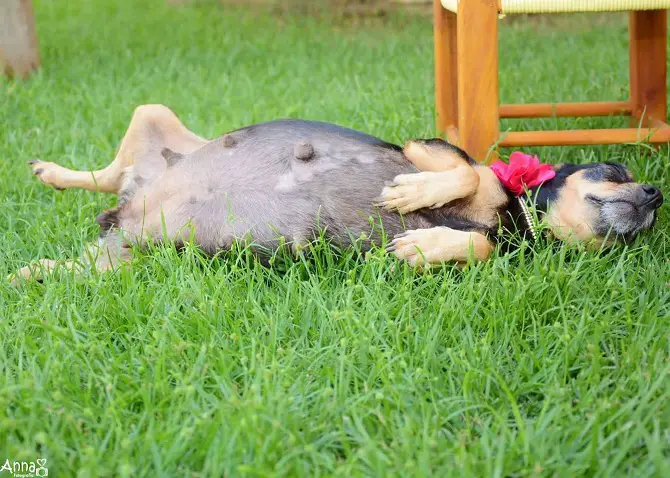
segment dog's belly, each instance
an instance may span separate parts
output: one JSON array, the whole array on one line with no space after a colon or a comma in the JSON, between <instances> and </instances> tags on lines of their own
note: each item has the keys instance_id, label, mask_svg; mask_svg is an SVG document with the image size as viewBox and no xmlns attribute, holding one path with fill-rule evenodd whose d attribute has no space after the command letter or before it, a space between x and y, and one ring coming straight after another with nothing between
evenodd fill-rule
<instances>
[{"instance_id":1,"label":"dog's belly","mask_svg":"<svg viewBox=\"0 0 670 478\"><path fill-rule=\"evenodd\" d=\"M212 252L230 247L233 240L247 238L260 245L273 248L282 240L299 243L307 242L323 231L328 238L341 245L346 245L362 235L376 242L381 236L381 224L386 235L392 236L406 229L430 226L420 215L410 214L404 217L375 208L373 204L385 184L398 174L417 172L398 148L371 136L329 124L296 120L281 120L238 130L211 142L178 162L135 193L119 214L119 227L137 237L163 239L166 232L170 240L187 240L192 237L204 250Z\"/></svg>"}]
</instances>

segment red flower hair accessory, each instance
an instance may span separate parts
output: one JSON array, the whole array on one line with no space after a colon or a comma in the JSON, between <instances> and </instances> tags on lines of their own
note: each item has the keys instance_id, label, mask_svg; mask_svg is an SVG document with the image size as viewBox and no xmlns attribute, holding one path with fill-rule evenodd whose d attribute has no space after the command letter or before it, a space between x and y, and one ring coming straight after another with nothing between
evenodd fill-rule
<instances>
[{"instance_id":1,"label":"red flower hair accessory","mask_svg":"<svg viewBox=\"0 0 670 478\"><path fill-rule=\"evenodd\" d=\"M521 195L525 189L529 189L539 185L555 177L556 173L550 164L541 164L537 156L528 155L521 152L513 152L509 158L509 165L500 160L489 166L505 188L513 193L517 196Z\"/></svg>"}]
</instances>

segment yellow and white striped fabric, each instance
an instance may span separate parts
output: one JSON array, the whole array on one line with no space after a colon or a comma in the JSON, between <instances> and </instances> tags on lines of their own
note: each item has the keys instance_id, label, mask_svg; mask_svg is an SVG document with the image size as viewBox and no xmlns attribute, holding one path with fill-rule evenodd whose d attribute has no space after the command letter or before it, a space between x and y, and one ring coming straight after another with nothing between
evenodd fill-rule
<instances>
[{"instance_id":1,"label":"yellow and white striped fabric","mask_svg":"<svg viewBox=\"0 0 670 478\"><path fill-rule=\"evenodd\" d=\"M490 1L498 1L500 5L502 14L545 13L562 13L624 11L670 9L670 0L487 0ZM481 0L441 0L442 5L450 11L457 12L459 1L483 1Z\"/></svg>"}]
</instances>

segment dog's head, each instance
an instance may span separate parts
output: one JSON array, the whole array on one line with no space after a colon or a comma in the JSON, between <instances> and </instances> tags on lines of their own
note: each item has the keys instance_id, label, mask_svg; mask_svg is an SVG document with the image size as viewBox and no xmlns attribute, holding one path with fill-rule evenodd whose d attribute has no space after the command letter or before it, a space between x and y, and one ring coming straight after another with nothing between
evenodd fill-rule
<instances>
[{"instance_id":1,"label":"dog's head","mask_svg":"<svg viewBox=\"0 0 670 478\"><path fill-rule=\"evenodd\" d=\"M653 186L635 182L631 174L624 166L614 163L594 163L580 165L568 164L555 166L556 176L551 180L546 182L534 192L538 209L545 212L548 226L554 236L562 240L587 242L606 238L630 241L640 232L652 227L656 221L657 211L663 201L663 196L660 190Z\"/></svg>"}]
</instances>

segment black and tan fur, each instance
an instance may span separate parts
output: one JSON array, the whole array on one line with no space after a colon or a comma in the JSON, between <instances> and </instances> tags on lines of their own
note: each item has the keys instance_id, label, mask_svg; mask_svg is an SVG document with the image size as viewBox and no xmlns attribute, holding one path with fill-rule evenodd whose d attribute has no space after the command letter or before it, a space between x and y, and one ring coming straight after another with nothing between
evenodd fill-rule
<instances>
[{"instance_id":1,"label":"black and tan fur","mask_svg":"<svg viewBox=\"0 0 670 478\"><path fill-rule=\"evenodd\" d=\"M213 253L230 247L238 238L250 239L261 251L275 248L282 242L292 243L296 249L323 233L336 244L345 246L363 235L365 244L380 243L383 233L394 238L389 248L397 257L416 265L487 258L493 249L496 238L507 231L527 229L517 202L503 187L489 168L475 163L465 152L438 139L412 141L403 149L363 133L330 124L297 120L281 120L238 129L210 142L189 131L166 106L146 104L136 110L114 161L102 170L90 172L73 171L52 163L33 161L30 166L41 181L58 189L81 188L119 195L118 206L98 217L103 233L99 241L88 248L80 260L60 262L67 267L92 267L105 271L129 260L131 246L145 244L148 240L181 242L193 239L205 252ZM579 166L566 165L558 169L557 177L536 191L539 209L545 212L551 229L560 239L587 241L603 237L613 232L627 239L652 225L662 198L658 189L634 183L626 170L616 165L600 164ZM35 277L55 267L58 261L44 260L20 270L12 279Z\"/></svg>"}]
</instances>

